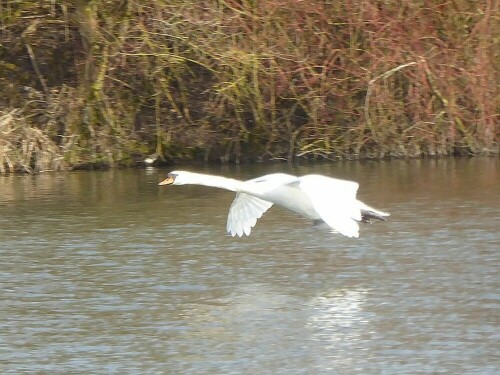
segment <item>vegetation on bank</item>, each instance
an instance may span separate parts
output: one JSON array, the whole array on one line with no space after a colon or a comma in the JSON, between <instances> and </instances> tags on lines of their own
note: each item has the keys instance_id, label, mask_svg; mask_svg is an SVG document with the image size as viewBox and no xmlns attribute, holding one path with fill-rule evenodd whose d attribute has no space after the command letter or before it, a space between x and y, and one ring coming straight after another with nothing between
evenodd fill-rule
<instances>
[{"instance_id":1,"label":"vegetation on bank","mask_svg":"<svg viewBox=\"0 0 500 375\"><path fill-rule=\"evenodd\" d=\"M499 87L500 45L499 0L408 1L235 0L0 0L0 173L19 170L34 171L93 166L129 165L153 154L164 160L198 159L237 162L251 160L310 158L416 157L427 155L498 154L500 103Z\"/></svg>"}]
</instances>

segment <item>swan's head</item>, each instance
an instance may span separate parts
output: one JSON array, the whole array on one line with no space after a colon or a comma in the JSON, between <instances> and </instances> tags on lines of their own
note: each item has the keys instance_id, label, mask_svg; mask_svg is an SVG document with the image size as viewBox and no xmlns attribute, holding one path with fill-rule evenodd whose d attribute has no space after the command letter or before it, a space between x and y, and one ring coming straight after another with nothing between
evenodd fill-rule
<instances>
[{"instance_id":1,"label":"swan's head","mask_svg":"<svg viewBox=\"0 0 500 375\"><path fill-rule=\"evenodd\" d=\"M190 172L180 171L173 171L169 173L168 172L167 178L162 181L158 184L161 185L183 185L187 184L192 183L191 178L190 179L191 174Z\"/></svg>"}]
</instances>

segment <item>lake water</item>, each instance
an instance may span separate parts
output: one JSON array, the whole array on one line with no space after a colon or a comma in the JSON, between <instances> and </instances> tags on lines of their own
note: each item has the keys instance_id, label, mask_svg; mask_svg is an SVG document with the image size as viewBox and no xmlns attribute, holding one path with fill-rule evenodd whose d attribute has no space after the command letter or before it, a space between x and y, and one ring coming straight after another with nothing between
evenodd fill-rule
<instances>
[{"instance_id":1,"label":"lake water","mask_svg":"<svg viewBox=\"0 0 500 375\"><path fill-rule=\"evenodd\" d=\"M246 179L277 171L298 174L317 173L360 181L359 199L391 214L390 221L361 226L360 239L350 239L312 227L308 221L275 206L259 220L250 237L233 238L225 234L225 220L234 193L197 186L157 187L168 171L159 169L0 176L0 374L10 374L384 374L444 373L449 374L499 374L500 366L500 160L481 158L376 162L355 162L299 165L265 164L222 167L193 166L185 169Z\"/></svg>"}]
</instances>

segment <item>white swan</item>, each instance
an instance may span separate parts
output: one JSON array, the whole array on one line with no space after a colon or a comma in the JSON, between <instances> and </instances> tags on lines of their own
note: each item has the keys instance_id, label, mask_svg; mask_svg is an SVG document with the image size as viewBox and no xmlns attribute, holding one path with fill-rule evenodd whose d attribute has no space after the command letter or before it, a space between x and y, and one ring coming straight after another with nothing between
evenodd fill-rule
<instances>
[{"instance_id":1,"label":"white swan","mask_svg":"<svg viewBox=\"0 0 500 375\"><path fill-rule=\"evenodd\" d=\"M260 217L274 204L284 207L316 222L325 222L333 232L338 232L347 237L359 237L359 227L358 222L368 222L372 219L384 220L389 214L375 209L356 199L358 183L319 175L307 175L300 177L281 173L271 174L247 181L241 181L224 177L184 171L173 171L158 185L178 185L193 184L221 188L237 193L229 211L227 222L227 231L233 236L250 235L252 229Z\"/></svg>"}]
</instances>

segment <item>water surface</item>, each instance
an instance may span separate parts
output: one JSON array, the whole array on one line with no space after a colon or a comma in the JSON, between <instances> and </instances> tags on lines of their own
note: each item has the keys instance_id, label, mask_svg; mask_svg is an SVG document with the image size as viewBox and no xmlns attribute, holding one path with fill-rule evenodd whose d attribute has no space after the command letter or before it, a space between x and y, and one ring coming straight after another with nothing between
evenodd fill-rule
<instances>
[{"instance_id":1,"label":"water surface","mask_svg":"<svg viewBox=\"0 0 500 375\"><path fill-rule=\"evenodd\" d=\"M279 164L232 167L190 167L196 171L247 179L272 172L319 173L359 181L359 198L374 206L393 213L388 222L362 226L360 239L349 239L312 227L308 221L275 207L263 216L249 238L235 239L225 234L225 221L233 193L198 186L157 187L167 171L158 169L9 176L0 177L0 373L5 374L33 373L158 374L162 373L231 374L358 374L471 373L492 374L500 372L500 233L500 162L496 159L449 159L425 161L360 162L296 165Z\"/></svg>"}]
</instances>

